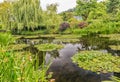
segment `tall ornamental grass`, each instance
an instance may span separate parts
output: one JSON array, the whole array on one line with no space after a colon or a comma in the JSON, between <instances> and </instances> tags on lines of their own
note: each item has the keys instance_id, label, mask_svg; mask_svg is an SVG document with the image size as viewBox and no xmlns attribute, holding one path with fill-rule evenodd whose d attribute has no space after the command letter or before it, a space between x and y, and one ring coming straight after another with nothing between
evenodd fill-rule
<instances>
[{"instance_id":1,"label":"tall ornamental grass","mask_svg":"<svg viewBox=\"0 0 120 82\"><path fill-rule=\"evenodd\" d=\"M37 58L33 56L34 55L29 52L23 51L25 52L16 52L12 50L10 51L7 50L7 45L8 47L11 42L12 44L12 35L4 33L5 34L1 33L0 34L0 82L48 82L47 80L48 76L47 78L46 73L48 66L45 66L43 61L43 64L39 66L38 64L40 63L36 61Z\"/></svg>"}]
</instances>

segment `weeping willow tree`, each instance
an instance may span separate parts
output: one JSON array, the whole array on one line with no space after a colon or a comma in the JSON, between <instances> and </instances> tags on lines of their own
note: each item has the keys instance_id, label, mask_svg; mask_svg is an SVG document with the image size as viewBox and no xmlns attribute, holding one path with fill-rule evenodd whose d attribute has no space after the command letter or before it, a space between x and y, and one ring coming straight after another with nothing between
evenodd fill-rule
<instances>
[{"instance_id":1,"label":"weeping willow tree","mask_svg":"<svg viewBox=\"0 0 120 82\"><path fill-rule=\"evenodd\" d=\"M2 24L2 29L8 29L6 28L10 26L11 17L11 13L10 8L11 10L11 4L9 2L5 1L6 2L0 3L0 21Z\"/></svg>"},{"instance_id":2,"label":"weeping willow tree","mask_svg":"<svg viewBox=\"0 0 120 82\"><path fill-rule=\"evenodd\" d=\"M2 7L0 7L0 9L3 9L0 13L3 11L5 12L1 14L1 19L3 24L4 24L4 26L6 29L10 29L11 30L11 29L18 29L18 30L21 30L21 29L27 29L27 30L30 30L31 29L31 30L34 30L34 28L38 27L42 23L42 17L41 17L42 10L40 6L40 0L12 0L12 1L7 0L4 2L4 5L2 4ZM4 9L2 7L5 7ZM9 5L8 5L9 4Z\"/></svg>"},{"instance_id":3,"label":"weeping willow tree","mask_svg":"<svg viewBox=\"0 0 120 82\"><path fill-rule=\"evenodd\" d=\"M14 2L13 5L12 11L14 16L14 22L12 24L13 27L11 28L17 27L19 29L24 29L25 28L29 30L30 29L34 30L34 28L38 27L42 22L42 17L41 16L42 10L40 6L40 0L18 0Z\"/></svg>"}]
</instances>

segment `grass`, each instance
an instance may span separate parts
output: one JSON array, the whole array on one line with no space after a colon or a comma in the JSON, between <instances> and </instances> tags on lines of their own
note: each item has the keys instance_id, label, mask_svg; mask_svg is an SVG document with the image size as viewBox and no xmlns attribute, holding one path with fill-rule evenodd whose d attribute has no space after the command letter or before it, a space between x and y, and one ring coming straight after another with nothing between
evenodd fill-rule
<instances>
[{"instance_id":1,"label":"grass","mask_svg":"<svg viewBox=\"0 0 120 82\"><path fill-rule=\"evenodd\" d=\"M45 79L47 78L46 75L47 66L46 68L44 64L40 66L37 66L41 69L36 69L34 66L34 60L36 59L33 59L31 53L27 52L21 52L23 53L15 52L17 53L11 52L5 52L7 51L3 48L0 48L0 66L1 64L0 69L0 82L49 82Z\"/></svg>"}]
</instances>

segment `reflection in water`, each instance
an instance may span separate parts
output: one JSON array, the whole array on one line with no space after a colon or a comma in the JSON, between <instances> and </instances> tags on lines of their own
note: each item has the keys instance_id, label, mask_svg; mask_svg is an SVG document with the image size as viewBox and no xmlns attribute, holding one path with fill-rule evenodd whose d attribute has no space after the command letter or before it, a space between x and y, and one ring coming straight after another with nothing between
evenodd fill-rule
<instances>
[{"instance_id":1,"label":"reflection in water","mask_svg":"<svg viewBox=\"0 0 120 82\"><path fill-rule=\"evenodd\" d=\"M84 36L80 38L80 42L75 44L70 44L72 43L65 44L65 47L59 51L59 57L54 59L48 71L49 72L53 72L53 76L52 78L56 79L56 82L101 82L103 80L109 80L109 77L114 74L114 73L98 74L94 73L95 72L88 71L78 67L76 64L72 63L71 57L76 53L82 50L99 50L103 52L108 52L113 54L114 56L115 54L119 55L120 51L115 52L117 51L111 49L110 47L109 49L109 45L113 45L113 44L117 45L120 44L120 42L118 41L110 41L109 38L96 36ZM117 74L115 72L115 76L116 75L119 75L119 73Z\"/></svg>"},{"instance_id":2,"label":"reflection in water","mask_svg":"<svg viewBox=\"0 0 120 82\"><path fill-rule=\"evenodd\" d=\"M56 82L101 82L103 80L109 79L110 76L114 74L113 73L101 74L97 74L93 72L85 70L77 66L77 64L73 63L71 59L72 56L78 52L80 52L82 50L99 50L103 52L108 52L113 54L114 55L120 55L120 50L113 50L108 46L111 45L120 45L120 41L117 41L109 40L109 38L107 37L92 36L86 35L88 36L84 36L80 38L80 42L72 43L67 43L59 42L59 44L64 44L64 48L58 51L57 50L50 52L46 52L46 57L45 54L39 53L41 52L33 49L31 49L33 54L35 54L34 51L35 51L39 52L38 56L40 64L41 64L41 61L42 63L44 59L43 59L45 55L45 60L47 64L51 62L52 60L52 63L48 70L48 74L49 72L53 72L53 76L52 78L56 79ZM34 44L49 43L56 43L52 40L54 39L47 40L49 39L44 39L41 41L40 39L40 43L38 40L38 43L34 43ZM120 76L120 73L115 73L114 75ZM25 42L26 40L28 44L29 42L29 40L25 39Z\"/></svg>"},{"instance_id":3,"label":"reflection in water","mask_svg":"<svg viewBox=\"0 0 120 82\"><path fill-rule=\"evenodd\" d=\"M49 72L53 72L53 78L56 79L56 82L101 82L101 80L108 79L107 77L109 77L104 75L105 74L99 75L90 71L87 71L81 68L79 68L76 64L72 63L72 61L70 57L71 57L76 53L78 52L78 47L81 48L81 45L79 44L71 45L73 44L66 44L64 48L59 51L59 58L55 58L53 61L53 62L50 67L48 71ZM109 75L108 73L107 75Z\"/></svg>"}]
</instances>

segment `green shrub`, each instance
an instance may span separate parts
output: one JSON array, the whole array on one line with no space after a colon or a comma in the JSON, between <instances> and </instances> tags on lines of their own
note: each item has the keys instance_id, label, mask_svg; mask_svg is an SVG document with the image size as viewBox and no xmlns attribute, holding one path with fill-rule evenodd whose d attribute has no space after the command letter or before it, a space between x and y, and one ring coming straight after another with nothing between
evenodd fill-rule
<instances>
[{"instance_id":1,"label":"green shrub","mask_svg":"<svg viewBox=\"0 0 120 82\"><path fill-rule=\"evenodd\" d=\"M80 29L73 29L73 33L78 34L84 34L82 33L86 34L90 33L103 34L109 34L116 33L120 33L120 29L119 22L109 22L105 23L101 21L95 21L94 19L94 22L90 23L86 28L82 29L78 30Z\"/></svg>"},{"instance_id":2,"label":"green shrub","mask_svg":"<svg viewBox=\"0 0 120 82\"><path fill-rule=\"evenodd\" d=\"M37 50L44 51L50 51L60 49L64 47L61 45L53 44L49 44L48 43L44 44L36 45L35 47L39 49Z\"/></svg>"},{"instance_id":3,"label":"green shrub","mask_svg":"<svg viewBox=\"0 0 120 82\"><path fill-rule=\"evenodd\" d=\"M7 33L0 33L0 45L2 46L6 46L13 42L14 40L14 39L11 34Z\"/></svg>"}]
</instances>

